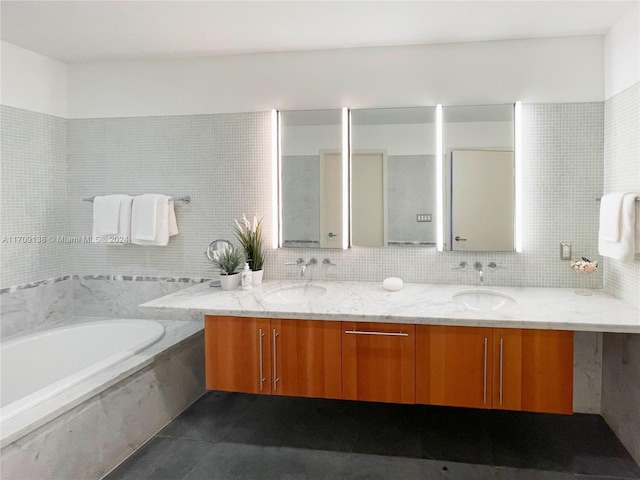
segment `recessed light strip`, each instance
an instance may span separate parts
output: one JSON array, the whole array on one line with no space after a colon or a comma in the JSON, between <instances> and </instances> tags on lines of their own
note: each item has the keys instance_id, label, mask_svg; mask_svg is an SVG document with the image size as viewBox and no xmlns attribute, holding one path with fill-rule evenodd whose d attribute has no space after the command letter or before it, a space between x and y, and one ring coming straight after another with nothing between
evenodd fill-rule
<instances>
[{"instance_id":1,"label":"recessed light strip","mask_svg":"<svg viewBox=\"0 0 640 480\"><path fill-rule=\"evenodd\" d=\"M437 251L443 251L444 245L443 239L444 223L443 198L443 139L443 129L442 104L437 104L436 109L436 182L436 241Z\"/></svg>"},{"instance_id":2,"label":"recessed light strip","mask_svg":"<svg viewBox=\"0 0 640 480\"><path fill-rule=\"evenodd\" d=\"M522 225L522 174L522 124L521 101L516 101L514 109L514 125L515 131L514 144L515 166L515 217L514 240L516 252L522 252L523 248L522 242L523 238Z\"/></svg>"},{"instance_id":3,"label":"recessed light strip","mask_svg":"<svg viewBox=\"0 0 640 480\"><path fill-rule=\"evenodd\" d=\"M346 250L349 246L349 167L349 146L350 142L349 135L349 110L345 106L342 110L342 248Z\"/></svg>"}]
</instances>

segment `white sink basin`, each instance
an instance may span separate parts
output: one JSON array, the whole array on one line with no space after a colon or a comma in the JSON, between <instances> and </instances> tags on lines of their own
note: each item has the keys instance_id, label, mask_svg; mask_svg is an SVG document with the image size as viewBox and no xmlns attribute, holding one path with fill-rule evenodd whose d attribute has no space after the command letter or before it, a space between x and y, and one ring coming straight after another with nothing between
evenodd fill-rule
<instances>
[{"instance_id":1,"label":"white sink basin","mask_svg":"<svg viewBox=\"0 0 640 480\"><path fill-rule=\"evenodd\" d=\"M499 291L478 289L468 290L459 292L453 295L453 301L457 304L464 306L470 310L479 311L493 311L505 309L515 306L518 302L508 295Z\"/></svg>"},{"instance_id":2,"label":"white sink basin","mask_svg":"<svg viewBox=\"0 0 640 480\"><path fill-rule=\"evenodd\" d=\"M263 297L264 301L274 304L288 305L300 303L316 299L322 296L326 293L326 288L316 285L307 284L303 285L298 285L283 287L268 293Z\"/></svg>"}]
</instances>

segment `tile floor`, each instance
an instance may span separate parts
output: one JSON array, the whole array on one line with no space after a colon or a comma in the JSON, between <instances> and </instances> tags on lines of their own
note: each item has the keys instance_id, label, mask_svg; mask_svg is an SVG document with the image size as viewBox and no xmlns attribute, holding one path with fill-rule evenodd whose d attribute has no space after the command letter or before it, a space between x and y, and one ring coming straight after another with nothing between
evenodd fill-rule
<instances>
[{"instance_id":1,"label":"tile floor","mask_svg":"<svg viewBox=\"0 0 640 480\"><path fill-rule=\"evenodd\" d=\"M566 416L411 405L401 405L212 392L208 392L187 410L107 476L105 480L185 480L368 479L401 480L426 479L476 479L553 480L640 479L640 469L600 416L579 414Z\"/></svg>"}]
</instances>

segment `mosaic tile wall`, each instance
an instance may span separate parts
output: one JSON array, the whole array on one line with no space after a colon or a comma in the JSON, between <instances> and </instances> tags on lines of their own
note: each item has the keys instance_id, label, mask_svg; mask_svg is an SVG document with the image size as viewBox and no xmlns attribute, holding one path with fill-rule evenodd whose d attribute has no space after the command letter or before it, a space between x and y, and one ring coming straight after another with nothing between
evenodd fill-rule
<instances>
[{"instance_id":1,"label":"mosaic tile wall","mask_svg":"<svg viewBox=\"0 0 640 480\"><path fill-rule=\"evenodd\" d=\"M0 246L1 265L0 285L4 287L57 276L68 273L68 249L64 243L58 243L58 236L66 235L69 230L68 212L66 146L67 121L61 118L2 105L0 109L0 152L1 156L0 183L1 192L0 219L2 242Z\"/></svg>"},{"instance_id":2,"label":"mosaic tile wall","mask_svg":"<svg viewBox=\"0 0 640 480\"><path fill-rule=\"evenodd\" d=\"M616 191L628 191L640 193L640 83L637 83L606 101L604 115L605 120L604 127L604 193ZM637 254L633 263L624 263L616 260L604 258L604 286L605 290L640 307L640 255ZM640 215L640 201L637 205L636 213Z\"/></svg>"},{"instance_id":3,"label":"mosaic tile wall","mask_svg":"<svg viewBox=\"0 0 640 480\"><path fill-rule=\"evenodd\" d=\"M640 464L640 410L637 405L640 398L640 335L607 333L603 335L602 372L602 415L637 462ZM604 192L619 191L631 191L640 192L640 83L637 83L606 101L605 107ZM604 288L611 293L640 307L640 255L636 255L632 264L604 258Z\"/></svg>"},{"instance_id":4,"label":"mosaic tile wall","mask_svg":"<svg viewBox=\"0 0 640 480\"><path fill-rule=\"evenodd\" d=\"M159 275L207 277L215 273L203 255L207 244L217 238L233 238L232 222L244 212L263 214L268 238L271 232L271 174L270 115L264 113L83 120L70 120L69 125L69 182L72 235L86 235L91 229L91 204L81 200L97 194L158 192L176 195L192 195L192 204L176 206L180 233L167 247L116 246L71 244L72 271L78 274ZM559 259L559 242L572 241L575 256L597 257L597 197L602 191L603 104L596 103L523 105L524 152L524 253L438 253L433 249L407 247L353 248L349 250L285 249L271 251L267 260L265 278L296 278L297 270L284 264L299 257L330 258L337 266L315 268L314 278L366 281L379 281L388 276L400 276L407 282L472 284L477 281L475 272L450 270L462 261L496 262L507 268L487 273L485 280L488 285L584 287L601 288L601 273L583 277L572 273L568 262Z\"/></svg>"}]
</instances>

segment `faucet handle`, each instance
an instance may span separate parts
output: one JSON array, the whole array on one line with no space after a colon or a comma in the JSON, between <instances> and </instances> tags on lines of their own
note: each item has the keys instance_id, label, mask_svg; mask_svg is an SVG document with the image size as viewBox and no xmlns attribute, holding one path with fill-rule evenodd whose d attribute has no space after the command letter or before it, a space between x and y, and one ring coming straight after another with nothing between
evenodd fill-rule
<instances>
[{"instance_id":1,"label":"faucet handle","mask_svg":"<svg viewBox=\"0 0 640 480\"><path fill-rule=\"evenodd\" d=\"M483 266L481 262L477 261L474 264L474 268L479 271L480 270L484 267Z\"/></svg>"},{"instance_id":2,"label":"faucet handle","mask_svg":"<svg viewBox=\"0 0 640 480\"><path fill-rule=\"evenodd\" d=\"M305 263L303 259L302 258L298 258L295 262L286 262L285 265L301 265Z\"/></svg>"},{"instance_id":3,"label":"faucet handle","mask_svg":"<svg viewBox=\"0 0 640 480\"><path fill-rule=\"evenodd\" d=\"M307 266L312 265L317 265L318 262L316 258L314 257L315 258L311 258L307 264Z\"/></svg>"},{"instance_id":4,"label":"faucet handle","mask_svg":"<svg viewBox=\"0 0 640 480\"><path fill-rule=\"evenodd\" d=\"M498 265L494 262L490 262L488 265L488 268L492 271L494 271L498 269L507 269L507 267Z\"/></svg>"},{"instance_id":5,"label":"faucet handle","mask_svg":"<svg viewBox=\"0 0 640 480\"><path fill-rule=\"evenodd\" d=\"M329 258L324 258L322 262L323 266L337 266L334 262L333 264Z\"/></svg>"},{"instance_id":6,"label":"faucet handle","mask_svg":"<svg viewBox=\"0 0 640 480\"><path fill-rule=\"evenodd\" d=\"M466 270L468 266L467 262L463 261L461 262L460 262L459 266L452 268L452 270Z\"/></svg>"}]
</instances>

